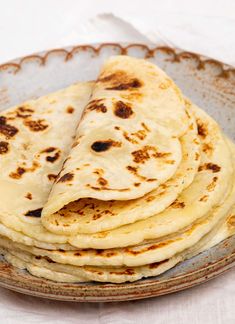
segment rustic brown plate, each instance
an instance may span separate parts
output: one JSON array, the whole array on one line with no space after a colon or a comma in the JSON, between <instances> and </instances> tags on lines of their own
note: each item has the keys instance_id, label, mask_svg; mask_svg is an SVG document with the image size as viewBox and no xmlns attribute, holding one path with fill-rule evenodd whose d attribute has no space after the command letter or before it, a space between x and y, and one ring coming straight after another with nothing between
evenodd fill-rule
<instances>
[{"instance_id":1,"label":"rustic brown plate","mask_svg":"<svg viewBox=\"0 0 235 324\"><path fill-rule=\"evenodd\" d=\"M142 44L99 44L64 48L41 53L18 59L0 66L0 111L15 104L53 91L66 86L76 81L83 81L95 79L102 63L108 56L118 54L126 54L138 57L144 57L160 66L171 76L189 98L211 114L220 124L227 135L235 140L235 129L234 125L235 119L235 70L229 66L211 59L206 58L199 55L165 47L153 47ZM131 300L157 296L185 289L206 281L218 275L231 268L235 263L235 235L211 249L197 256L178 265L160 276L140 280L134 283L116 284L100 284L94 283L70 284L56 283L31 276L28 272L16 269L8 264L0 257L0 286L26 294L52 299L68 301L118 301Z\"/></svg>"}]
</instances>

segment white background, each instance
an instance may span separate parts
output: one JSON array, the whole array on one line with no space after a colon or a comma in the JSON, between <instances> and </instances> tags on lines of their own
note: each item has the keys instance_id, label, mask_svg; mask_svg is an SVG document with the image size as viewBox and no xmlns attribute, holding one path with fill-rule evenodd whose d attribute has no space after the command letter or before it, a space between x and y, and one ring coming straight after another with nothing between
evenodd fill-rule
<instances>
[{"instance_id":1,"label":"white background","mask_svg":"<svg viewBox=\"0 0 235 324\"><path fill-rule=\"evenodd\" d=\"M81 0L0 0L0 63L41 50L82 43L105 41L144 41L159 42L202 53L231 64L235 64L235 1L231 0L174 0ZM140 301L122 303L100 304L77 304L48 301L26 296L0 289L0 324L20 323L29 324L38 323L82 323L110 323L125 324L129 323L188 324L230 324L235 323L235 270L229 272L203 285L181 292L166 296Z\"/></svg>"}]
</instances>

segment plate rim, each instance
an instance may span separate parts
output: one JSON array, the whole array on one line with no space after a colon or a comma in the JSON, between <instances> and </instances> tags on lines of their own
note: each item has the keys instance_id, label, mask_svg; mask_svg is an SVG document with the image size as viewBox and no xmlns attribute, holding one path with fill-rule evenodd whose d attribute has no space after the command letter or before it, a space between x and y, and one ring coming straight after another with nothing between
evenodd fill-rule
<instances>
[{"instance_id":1,"label":"plate rim","mask_svg":"<svg viewBox=\"0 0 235 324\"><path fill-rule=\"evenodd\" d=\"M88 49L92 50L94 54L99 54L101 50L105 47L115 47L119 48L121 52L120 55L125 55L129 49L134 47L138 47L146 51L145 58L149 58L153 57L156 51L162 51L169 54L173 55L172 61L179 61L182 59L187 59L194 58L198 63L195 69L204 69L206 64L210 64L218 67L220 72L216 77L228 78L233 74L235 78L235 67L223 62L209 57L202 54L190 51L187 51L177 47L164 46L160 45L155 45L151 43L147 43L115 42L105 42L101 43L80 44L71 46L60 47L37 52L10 60L4 63L0 63L0 72L6 72L6 70L13 68L15 74L19 72L22 69L23 63L33 60L39 62L40 65L45 65L50 55L55 54L63 53L65 56L65 61L69 61L77 51L83 51Z\"/></svg>"}]
</instances>

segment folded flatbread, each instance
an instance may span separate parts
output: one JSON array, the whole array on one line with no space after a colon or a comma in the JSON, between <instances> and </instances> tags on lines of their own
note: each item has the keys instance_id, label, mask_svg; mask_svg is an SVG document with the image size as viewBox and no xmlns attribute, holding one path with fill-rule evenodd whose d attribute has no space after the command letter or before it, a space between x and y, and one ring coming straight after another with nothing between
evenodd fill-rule
<instances>
[{"instance_id":1,"label":"folded flatbread","mask_svg":"<svg viewBox=\"0 0 235 324\"><path fill-rule=\"evenodd\" d=\"M118 56L107 60L95 84L91 99L85 110L77 131L77 137L59 178L51 191L49 199L43 210L43 219L58 211L69 203L82 198L94 198L102 200L128 200L138 198L157 188L174 175L182 159L182 153L179 138L188 130L189 118L186 111L184 99L180 91L164 72L152 64L144 60L131 58L126 56ZM47 226L46 219L43 224Z\"/></svg>"}]
</instances>

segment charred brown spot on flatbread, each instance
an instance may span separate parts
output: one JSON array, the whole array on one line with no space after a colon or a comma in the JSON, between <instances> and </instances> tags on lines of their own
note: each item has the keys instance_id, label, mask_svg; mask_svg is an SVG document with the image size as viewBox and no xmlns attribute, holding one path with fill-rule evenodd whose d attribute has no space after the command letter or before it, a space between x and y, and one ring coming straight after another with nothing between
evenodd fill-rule
<instances>
[{"instance_id":1,"label":"charred brown spot on flatbread","mask_svg":"<svg viewBox=\"0 0 235 324\"><path fill-rule=\"evenodd\" d=\"M133 144L138 144L139 142L139 140L143 141L146 137L148 132L150 132L150 130L145 123L141 123L141 125L143 128L135 132L131 133L130 134L125 131L123 131L123 137L128 141Z\"/></svg>"},{"instance_id":2,"label":"charred brown spot on flatbread","mask_svg":"<svg viewBox=\"0 0 235 324\"><path fill-rule=\"evenodd\" d=\"M11 178L15 179L19 179L23 176L22 175L28 172L33 172L40 167L40 165L37 161L33 161L32 164L32 166L30 167L21 166L17 167L16 171L11 172L9 175Z\"/></svg>"},{"instance_id":3,"label":"charred brown spot on flatbread","mask_svg":"<svg viewBox=\"0 0 235 324\"><path fill-rule=\"evenodd\" d=\"M108 183L108 181L102 177L99 177L97 180L98 184L102 186L106 186Z\"/></svg>"},{"instance_id":4,"label":"charred brown spot on flatbread","mask_svg":"<svg viewBox=\"0 0 235 324\"><path fill-rule=\"evenodd\" d=\"M52 260L52 259L47 256L43 256L43 260L44 258L47 262L52 263L56 263L56 262Z\"/></svg>"},{"instance_id":5,"label":"charred brown spot on flatbread","mask_svg":"<svg viewBox=\"0 0 235 324\"><path fill-rule=\"evenodd\" d=\"M130 101L135 101L135 100L139 102L140 102L142 97L143 97L143 94L139 92L133 91L129 92L131 93L122 93L121 96L123 99Z\"/></svg>"},{"instance_id":6,"label":"charred brown spot on flatbread","mask_svg":"<svg viewBox=\"0 0 235 324\"><path fill-rule=\"evenodd\" d=\"M19 130L15 127L7 123L7 118L4 116L0 116L0 134L4 135L6 138L7 139L8 139L15 136L18 132Z\"/></svg>"},{"instance_id":7,"label":"charred brown spot on flatbread","mask_svg":"<svg viewBox=\"0 0 235 324\"><path fill-rule=\"evenodd\" d=\"M156 148L153 146L145 145L142 149L135 151L131 153L133 156L134 157L133 160L135 163L141 163L143 164L152 157L157 158L164 158L170 155L172 153L161 152L157 152ZM171 160L169 161L173 161L173 162L175 161Z\"/></svg>"},{"instance_id":8,"label":"charred brown spot on flatbread","mask_svg":"<svg viewBox=\"0 0 235 324\"><path fill-rule=\"evenodd\" d=\"M25 216L37 217L41 217L42 209L43 208L38 208L38 209L28 211L26 214L25 212Z\"/></svg>"},{"instance_id":9,"label":"charred brown spot on flatbread","mask_svg":"<svg viewBox=\"0 0 235 324\"><path fill-rule=\"evenodd\" d=\"M34 112L35 111L30 108L24 107L25 106L21 106L17 108L16 111L16 117L20 118L24 118L22 119L26 118L31 117Z\"/></svg>"},{"instance_id":10,"label":"charred brown spot on flatbread","mask_svg":"<svg viewBox=\"0 0 235 324\"><path fill-rule=\"evenodd\" d=\"M114 188L104 187L106 186L100 187L92 186L89 184L85 185L88 187L89 187L94 190L99 191L116 191L121 192L130 191L130 188Z\"/></svg>"},{"instance_id":11,"label":"charred brown spot on flatbread","mask_svg":"<svg viewBox=\"0 0 235 324\"><path fill-rule=\"evenodd\" d=\"M69 114L74 114L72 113L76 110L71 106L68 106L66 109L66 112Z\"/></svg>"},{"instance_id":12,"label":"charred brown spot on flatbread","mask_svg":"<svg viewBox=\"0 0 235 324\"><path fill-rule=\"evenodd\" d=\"M29 172L33 172L40 167L40 165L37 161L33 161L32 164L32 166L28 168L26 168L26 173L28 171Z\"/></svg>"},{"instance_id":13,"label":"charred brown spot on flatbread","mask_svg":"<svg viewBox=\"0 0 235 324\"><path fill-rule=\"evenodd\" d=\"M11 172L9 175L11 178L16 179L20 179L25 172L26 172L25 168L19 167L18 167L15 172Z\"/></svg>"},{"instance_id":14,"label":"charred brown spot on flatbread","mask_svg":"<svg viewBox=\"0 0 235 324\"><path fill-rule=\"evenodd\" d=\"M110 257L117 255L117 252L111 251L107 251L103 249L98 249L96 250L95 251L96 255Z\"/></svg>"},{"instance_id":15,"label":"charred brown spot on flatbread","mask_svg":"<svg viewBox=\"0 0 235 324\"><path fill-rule=\"evenodd\" d=\"M55 151L56 150L58 149L54 147L49 147L41 151L41 153L50 153Z\"/></svg>"},{"instance_id":16,"label":"charred brown spot on flatbread","mask_svg":"<svg viewBox=\"0 0 235 324\"><path fill-rule=\"evenodd\" d=\"M96 152L103 152L108 150L112 147L121 147L121 142L114 141L110 139L109 140L97 141L95 142L91 145L91 149Z\"/></svg>"},{"instance_id":17,"label":"charred brown spot on flatbread","mask_svg":"<svg viewBox=\"0 0 235 324\"><path fill-rule=\"evenodd\" d=\"M107 85L106 90L128 90L137 89L141 87L142 87L142 82L136 78L134 76L134 78L129 75L124 71L120 70L121 71L116 71L116 72L106 76L102 77L98 79L98 82L107 83L108 83L108 87Z\"/></svg>"},{"instance_id":18,"label":"charred brown spot on flatbread","mask_svg":"<svg viewBox=\"0 0 235 324\"><path fill-rule=\"evenodd\" d=\"M138 144L138 141L135 139L131 137L130 136L126 131L123 131L123 136L125 139L133 144Z\"/></svg>"},{"instance_id":19,"label":"charred brown spot on flatbread","mask_svg":"<svg viewBox=\"0 0 235 324\"><path fill-rule=\"evenodd\" d=\"M95 268L86 267L86 271L93 273L96 273L98 275L103 275L103 272L99 270L93 269Z\"/></svg>"},{"instance_id":20,"label":"charred brown spot on flatbread","mask_svg":"<svg viewBox=\"0 0 235 324\"><path fill-rule=\"evenodd\" d=\"M220 171L221 169L221 167L213 163L206 163L204 164L200 166L199 166L198 170L199 172L205 170L210 170L214 173L216 173Z\"/></svg>"},{"instance_id":21,"label":"charred brown spot on flatbread","mask_svg":"<svg viewBox=\"0 0 235 324\"><path fill-rule=\"evenodd\" d=\"M171 153L167 152L159 152L155 151L155 152L152 156L156 158L163 158L167 157L171 155ZM173 162L168 162L173 160L170 160L167 162L171 164Z\"/></svg>"},{"instance_id":22,"label":"charred brown spot on flatbread","mask_svg":"<svg viewBox=\"0 0 235 324\"><path fill-rule=\"evenodd\" d=\"M197 119L197 123L198 135L202 137L202 138L206 138L206 137L208 134L208 130L206 124L204 123L199 119Z\"/></svg>"},{"instance_id":23,"label":"charred brown spot on flatbread","mask_svg":"<svg viewBox=\"0 0 235 324\"><path fill-rule=\"evenodd\" d=\"M132 174L137 175L138 171L138 168L136 167L130 166L125 167L128 168L126 169L132 173ZM147 179L145 177L142 178Z\"/></svg>"},{"instance_id":24,"label":"charred brown spot on flatbread","mask_svg":"<svg viewBox=\"0 0 235 324\"><path fill-rule=\"evenodd\" d=\"M59 159L60 155L60 154L61 153L57 152L52 156L47 156L46 159L48 162L53 163L57 160Z\"/></svg>"},{"instance_id":25,"label":"charred brown spot on flatbread","mask_svg":"<svg viewBox=\"0 0 235 324\"><path fill-rule=\"evenodd\" d=\"M86 108L86 110L100 112L105 113L107 112L107 108L106 107L102 101L104 100L102 99L95 99L91 101L90 102Z\"/></svg>"},{"instance_id":26,"label":"charred brown spot on flatbread","mask_svg":"<svg viewBox=\"0 0 235 324\"><path fill-rule=\"evenodd\" d=\"M73 148L79 145L80 143L79 139L78 141L77 139L72 145L71 147Z\"/></svg>"},{"instance_id":27,"label":"charred brown spot on flatbread","mask_svg":"<svg viewBox=\"0 0 235 324\"><path fill-rule=\"evenodd\" d=\"M9 150L9 143L4 141L0 141L0 153L1 155L6 154Z\"/></svg>"},{"instance_id":28,"label":"charred brown spot on flatbread","mask_svg":"<svg viewBox=\"0 0 235 324\"><path fill-rule=\"evenodd\" d=\"M96 212L92 217L93 220L95 220L99 219L104 216L110 215L110 216L114 215L114 213L107 209L105 210L104 210L100 212L98 211L100 210L96 210L97 214Z\"/></svg>"},{"instance_id":29,"label":"charred brown spot on flatbread","mask_svg":"<svg viewBox=\"0 0 235 324\"><path fill-rule=\"evenodd\" d=\"M43 119L40 119L36 120L24 120L24 125L29 128L32 132L38 132L43 131L48 128L49 125L47 125L45 120Z\"/></svg>"},{"instance_id":30,"label":"charred brown spot on flatbread","mask_svg":"<svg viewBox=\"0 0 235 324\"><path fill-rule=\"evenodd\" d=\"M158 262L154 262L156 263L149 264L149 268L151 269L155 269L162 265L163 264L168 262L170 260L168 259Z\"/></svg>"},{"instance_id":31,"label":"charred brown spot on flatbread","mask_svg":"<svg viewBox=\"0 0 235 324\"><path fill-rule=\"evenodd\" d=\"M127 254L136 255L142 254L142 253L154 250L165 247L165 246L169 245L174 242L182 240L182 238L178 238L174 239L171 239L154 244L147 246L137 250L132 249L128 248L125 249L125 251Z\"/></svg>"},{"instance_id":32,"label":"charred brown spot on flatbread","mask_svg":"<svg viewBox=\"0 0 235 324\"><path fill-rule=\"evenodd\" d=\"M148 132L150 132L150 128L143 122L142 121L141 126Z\"/></svg>"},{"instance_id":33,"label":"charred brown spot on flatbread","mask_svg":"<svg viewBox=\"0 0 235 324\"><path fill-rule=\"evenodd\" d=\"M101 176L104 174L104 170L102 168L98 168L94 170L93 173L98 175Z\"/></svg>"},{"instance_id":34,"label":"charred brown spot on flatbread","mask_svg":"<svg viewBox=\"0 0 235 324\"><path fill-rule=\"evenodd\" d=\"M218 179L218 177L213 177L212 181L207 187L207 189L209 192L213 191L216 186L216 183Z\"/></svg>"},{"instance_id":35,"label":"charred brown spot on flatbread","mask_svg":"<svg viewBox=\"0 0 235 324\"><path fill-rule=\"evenodd\" d=\"M176 199L170 206L173 208L184 208L185 207L185 203L184 202L180 202Z\"/></svg>"},{"instance_id":36,"label":"charred brown spot on flatbread","mask_svg":"<svg viewBox=\"0 0 235 324\"><path fill-rule=\"evenodd\" d=\"M145 146L145 148L135 151L131 153L133 156L133 161L136 163L145 163L149 158L150 160L150 155L147 148Z\"/></svg>"},{"instance_id":37,"label":"charred brown spot on flatbread","mask_svg":"<svg viewBox=\"0 0 235 324\"><path fill-rule=\"evenodd\" d=\"M57 175L55 174L48 174L47 176L50 181L55 181L57 177Z\"/></svg>"},{"instance_id":38,"label":"charred brown spot on flatbread","mask_svg":"<svg viewBox=\"0 0 235 324\"><path fill-rule=\"evenodd\" d=\"M206 195L202 196L199 200L199 201L204 202L206 202L208 199L208 195Z\"/></svg>"},{"instance_id":39,"label":"charred brown spot on flatbread","mask_svg":"<svg viewBox=\"0 0 235 324\"><path fill-rule=\"evenodd\" d=\"M61 176L57 182L67 182L73 180L74 176L73 174L68 172L69 173L64 174L62 177Z\"/></svg>"},{"instance_id":40,"label":"charred brown spot on flatbread","mask_svg":"<svg viewBox=\"0 0 235 324\"><path fill-rule=\"evenodd\" d=\"M92 150L94 150L96 152L103 152L108 150L112 145L112 141L110 140L106 141L98 141L94 142L91 146Z\"/></svg>"},{"instance_id":41,"label":"charred brown spot on flatbread","mask_svg":"<svg viewBox=\"0 0 235 324\"><path fill-rule=\"evenodd\" d=\"M17 110L23 113L25 112L26 113L32 113L35 111L31 108L28 108L24 106L21 106L17 108Z\"/></svg>"},{"instance_id":42,"label":"charred brown spot on flatbread","mask_svg":"<svg viewBox=\"0 0 235 324\"><path fill-rule=\"evenodd\" d=\"M45 160L51 163L55 163L54 162L59 159L60 155L60 149L53 147L49 147L41 151L41 154L47 153L51 153L55 152L53 153L55 154L51 155L46 156Z\"/></svg>"},{"instance_id":43,"label":"charred brown spot on flatbread","mask_svg":"<svg viewBox=\"0 0 235 324\"><path fill-rule=\"evenodd\" d=\"M135 274L135 270L131 268L128 268L122 271L110 271L110 274L121 275L133 275Z\"/></svg>"},{"instance_id":44,"label":"charred brown spot on flatbread","mask_svg":"<svg viewBox=\"0 0 235 324\"><path fill-rule=\"evenodd\" d=\"M47 256L41 256L39 255L34 257L36 258L34 259L39 260L43 259L50 263L55 263L55 261L54 261L50 258Z\"/></svg>"},{"instance_id":45,"label":"charred brown spot on flatbread","mask_svg":"<svg viewBox=\"0 0 235 324\"><path fill-rule=\"evenodd\" d=\"M213 150L213 146L211 144L207 143L203 143L202 147L202 151L207 154L210 154Z\"/></svg>"},{"instance_id":46,"label":"charred brown spot on flatbread","mask_svg":"<svg viewBox=\"0 0 235 324\"><path fill-rule=\"evenodd\" d=\"M30 199L28 200L32 200L32 195L29 191L25 196L25 198Z\"/></svg>"},{"instance_id":47,"label":"charred brown spot on flatbread","mask_svg":"<svg viewBox=\"0 0 235 324\"><path fill-rule=\"evenodd\" d=\"M139 174L138 171L138 167L130 166L130 165L126 167L127 170L138 178L142 180L146 180L146 177Z\"/></svg>"},{"instance_id":48,"label":"charred brown spot on flatbread","mask_svg":"<svg viewBox=\"0 0 235 324\"><path fill-rule=\"evenodd\" d=\"M127 119L133 115L133 112L131 107L130 104L127 104L122 101L117 101L114 106L114 114L118 117L123 119Z\"/></svg>"},{"instance_id":49,"label":"charred brown spot on flatbread","mask_svg":"<svg viewBox=\"0 0 235 324\"><path fill-rule=\"evenodd\" d=\"M102 217L102 214L100 213L96 213L98 214L94 214L92 217L93 220L96 220Z\"/></svg>"},{"instance_id":50,"label":"charred brown spot on flatbread","mask_svg":"<svg viewBox=\"0 0 235 324\"><path fill-rule=\"evenodd\" d=\"M150 202L154 200L155 200L156 197L154 196L148 196L145 200L146 202Z\"/></svg>"},{"instance_id":51,"label":"charred brown spot on flatbread","mask_svg":"<svg viewBox=\"0 0 235 324\"><path fill-rule=\"evenodd\" d=\"M117 253L113 251L108 251L110 252L105 252L105 256L109 258L114 256L118 254Z\"/></svg>"},{"instance_id":52,"label":"charred brown spot on flatbread","mask_svg":"<svg viewBox=\"0 0 235 324\"><path fill-rule=\"evenodd\" d=\"M142 83L136 78L133 79L128 82L124 83L122 83L109 87L107 87L106 90L129 90L139 88L142 86Z\"/></svg>"},{"instance_id":53,"label":"charred brown spot on flatbread","mask_svg":"<svg viewBox=\"0 0 235 324\"><path fill-rule=\"evenodd\" d=\"M160 186L160 188L165 189L166 189L170 186L165 183L162 183Z\"/></svg>"},{"instance_id":54,"label":"charred brown spot on flatbread","mask_svg":"<svg viewBox=\"0 0 235 324\"><path fill-rule=\"evenodd\" d=\"M136 132L131 134L132 135L136 136L138 139L143 140L146 138L148 132L150 132L150 131L147 126L143 123L141 123L141 124L144 129L142 129Z\"/></svg>"}]
</instances>

